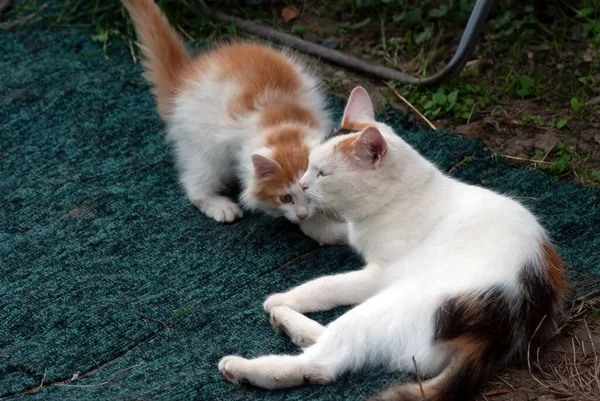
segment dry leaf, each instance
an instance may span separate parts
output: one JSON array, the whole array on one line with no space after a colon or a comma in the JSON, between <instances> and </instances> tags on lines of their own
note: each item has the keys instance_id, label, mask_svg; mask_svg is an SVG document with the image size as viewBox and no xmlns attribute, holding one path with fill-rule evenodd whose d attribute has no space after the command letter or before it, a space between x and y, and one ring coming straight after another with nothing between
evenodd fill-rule
<instances>
[{"instance_id":1,"label":"dry leaf","mask_svg":"<svg viewBox=\"0 0 600 401\"><path fill-rule=\"evenodd\" d=\"M295 19L300 15L300 12L297 7L291 6L282 9L281 13L281 17L282 17L285 23L287 23Z\"/></svg>"},{"instance_id":2,"label":"dry leaf","mask_svg":"<svg viewBox=\"0 0 600 401\"><path fill-rule=\"evenodd\" d=\"M485 396L493 396L505 394L510 393L508 392L510 391L505 388L500 388L492 390L491 390L482 394Z\"/></svg>"}]
</instances>

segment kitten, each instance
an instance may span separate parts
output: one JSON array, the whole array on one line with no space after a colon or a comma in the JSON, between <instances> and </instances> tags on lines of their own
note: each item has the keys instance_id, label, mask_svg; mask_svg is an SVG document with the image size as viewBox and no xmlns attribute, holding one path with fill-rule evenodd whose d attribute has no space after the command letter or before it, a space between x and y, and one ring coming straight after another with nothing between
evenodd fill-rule
<instances>
[{"instance_id":1,"label":"kitten","mask_svg":"<svg viewBox=\"0 0 600 401\"><path fill-rule=\"evenodd\" d=\"M351 93L345 112L341 132L311 151L308 170L301 180L302 187L317 206L336 205L348 222L350 243L367 261L362 270L318 278L283 293L270 296L263 305L275 329L287 333L295 344L306 347L300 355L271 355L248 360L237 356L227 356L220 361L219 368L228 380L273 389L312 383L327 384L346 372L374 365L383 365L393 370L414 371L415 361L419 372L431 378L422 383L422 392L418 384L396 385L371 399L391 401L426 400L466 401L495 366L523 355L529 340L538 330L547 332L556 326L567 290L562 263L543 228L529 211L516 201L486 189L465 184L444 175L393 132L391 128L375 121L369 96L361 87ZM306 317L302 313L327 310L337 306L359 304L326 327Z\"/></svg>"},{"instance_id":2,"label":"kitten","mask_svg":"<svg viewBox=\"0 0 600 401\"><path fill-rule=\"evenodd\" d=\"M309 74L304 65L289 55L258 44L242 43L224 45L195 57L189 55L183 43L153 0L122 0L133 20L144 58L145 75L152 86L160 115L168 127L168 139L173 142L180 174L180 180L190 201L209 217L221 222L230 222L244 215L238 204L218 193L234 180L240 180L242 188L241 202L247 209L260 210L274 216L284 216L294 223L307 222L315 215L314 205L309 202L298 182L308 165L309 148L320 141L329 130L324 98L319 90L317 79ZM332 222L333 235L322 235L311 226L327 223L327 219L319 217L302 229L321 242L344 242L345 234L337 222Z\"/></svg>"}]
</instances>

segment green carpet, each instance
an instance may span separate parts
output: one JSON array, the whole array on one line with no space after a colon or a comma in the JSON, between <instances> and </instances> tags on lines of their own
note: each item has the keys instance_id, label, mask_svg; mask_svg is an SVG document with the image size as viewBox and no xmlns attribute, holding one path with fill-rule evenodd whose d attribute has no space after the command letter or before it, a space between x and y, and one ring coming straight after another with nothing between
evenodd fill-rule
<instances>
[{"instance_id":1,"label":"green carpet","mask_svg":"<svg viewBox=\"0 0 600 401\"><path fill-rule=\"evenodd\" d=\"M355 269L362 263L347 247L319 247L290 224L251 214L233 225L218 225L191 206L178 186L171 153L162 136L164 129L147 88L129 81L142 81L139 64L134 64L125 45L111 54L111 64L107 63L88 32L37 30L0 33L0 244L0 397L39 400L329 400L359 400L404 377L378 370L345 376L336 384L271 392L232 385L223 379L216 368L220 357L234 352L251 357L266 353L297 352L287 339L274 333L261 306L267 294L287 289L315 276ZM600 191L555 179L540 172L511 167L492 157L482 144L447 132L422 132L403 114L391 110L382 118L425 155L448 172L468 155L474 160L451 171L458 178L518 196L542 218L569 267L573 284L580 295L598 287L600 274ZM340 115L344 101L331 97L331 108ZM44 377L44 389L32 395L18 395L39 385ZM324 323L343 311L315 315ZM66 385L57 385L78 373L80 377Z\"/></svg>"}]
</instances>

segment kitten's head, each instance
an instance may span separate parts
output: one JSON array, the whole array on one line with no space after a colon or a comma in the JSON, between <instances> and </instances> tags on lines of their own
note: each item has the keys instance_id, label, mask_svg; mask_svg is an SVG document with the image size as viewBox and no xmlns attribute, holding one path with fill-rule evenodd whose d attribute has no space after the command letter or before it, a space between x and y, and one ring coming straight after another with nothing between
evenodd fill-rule
<instances>
[{"instance_id":1,"label":"kitten's head","mask_svg":"<svg viewBox=\"0 0 600 401\"><path fill-rule=\"evenodd\" d=\"M306 136L305 128L291 125L273 128L265 134L266 140L265 146L252 155L253 175L247 189L242 195L242 199L247 207L261 210L273 216L284 216L289 220L296 223L302 220L309 219L315 214L314 204L310 203L308 197L302 189L299 183L300 179L308 167L309 147L303 140Z\"/></svg>"},{"instance_id":2,"label":"kitten's head","mask_svg":"<svg viewBox=\"0 0 600 401\"><path fill-rule=\"evenodd\" d=\"M375 121L373 105L366 91L360 86L352 91L345 110L340 129L336 130L325 141L310 152L309 167L299 183L319 210L329 208L346 214L347 210L372 206L380 199L385 196L389 186L390 177L388 165L393 163L388 157L388 143L381 133L392 134L391 128Z\"/></svg>"}]
</instances>

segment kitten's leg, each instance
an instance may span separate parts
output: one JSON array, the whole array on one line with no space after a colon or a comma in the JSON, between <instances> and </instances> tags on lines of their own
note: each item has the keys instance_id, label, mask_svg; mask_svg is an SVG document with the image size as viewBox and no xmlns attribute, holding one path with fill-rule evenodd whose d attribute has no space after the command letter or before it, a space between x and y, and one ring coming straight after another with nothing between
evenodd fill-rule
<instances>
[{"instance_id":1,"label":"kitten's leg","mask_svg":"<svg viewBox=\"0 0 600 401\"><path fill-rule=\"evenodd\" d=\"M189 200L193 204L201 211L208 216L220 222L231 222L243 216L243 212L239 206L229 198L222 196L216 195L231 174L227 166L221 166L217 163L210 163L210 160L205 160L199 159L194 161L192 165L182 170L180 180L186 191Z\"/></svg>"},{"instance_id":2,"label":"kitten's leg","mask_svg":"<svg viewBox=\"0 0 600 401\"><path fill-rule=\"evenodd\" d=\"M317 215L310 219L299 223L300 228L303 233L317 242L321 245L340 245L348 243L348 225L344 222L335 221L321 215Z\"/></svg>"},{"instance_id":3,"label":"kitten's leg","mask_svg":"<svg viewBox=\"0 0 600 401\"><path fill-rule=\"evenodd\" d=\"M320 277L292 289L284 293L274 294L268 297L263 305L266 312L270 312L274 307L284 305L300 313L312 312L328 310L340 305L352 305L360 303L373 295L379 287L379 276L381 268L375 265L368 265L361 270L336 275Z\"/></svg>"},{"instance_id":4,"label":"kitten's leg","mask_svg":"<svg viewBox=\"0 0 600 401\"><path fill-rule=\"evenodd\" d=\"M319 337L324 332L325 327L313 320L293 310L286 306L276 306L270 312L270 322L277 333L284 333L288 335L293 343L302 348L309 346L315 343Z\"/></svg>"}]
</instances>

